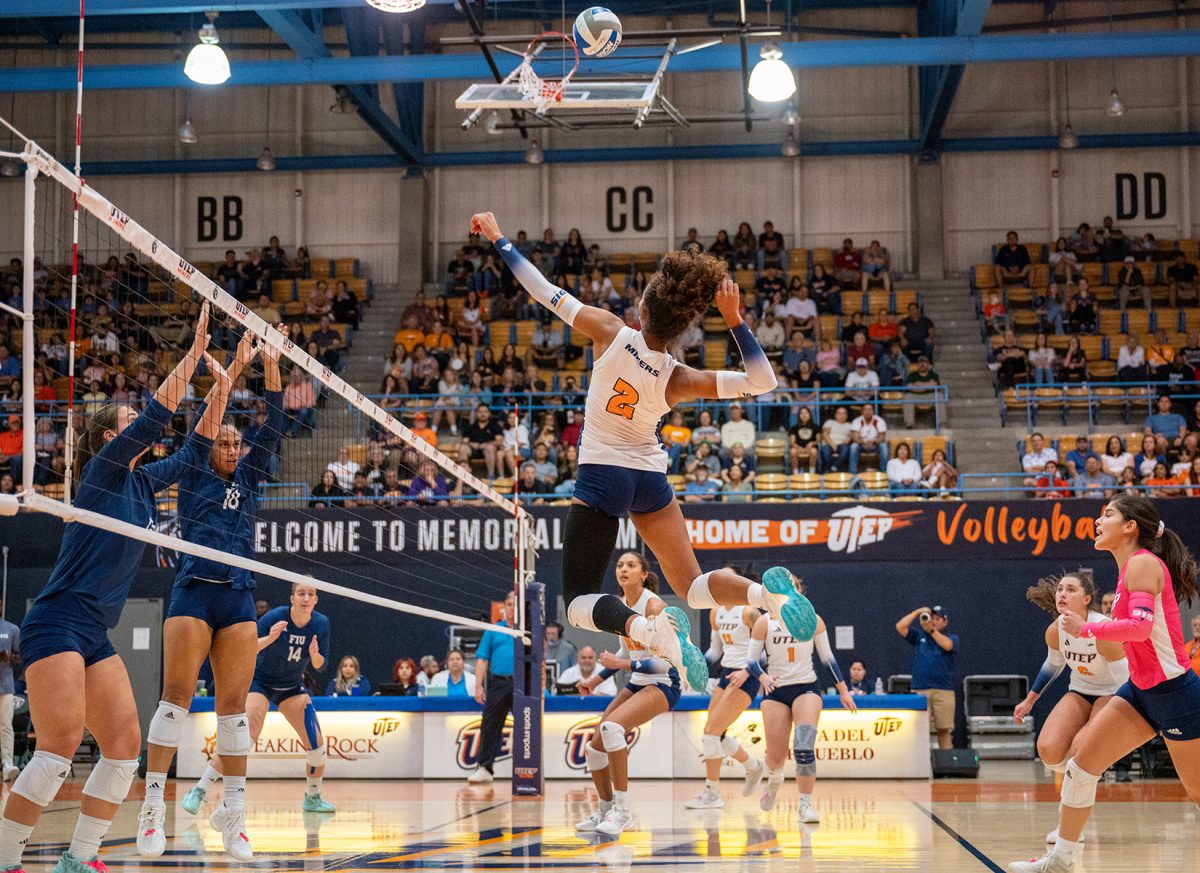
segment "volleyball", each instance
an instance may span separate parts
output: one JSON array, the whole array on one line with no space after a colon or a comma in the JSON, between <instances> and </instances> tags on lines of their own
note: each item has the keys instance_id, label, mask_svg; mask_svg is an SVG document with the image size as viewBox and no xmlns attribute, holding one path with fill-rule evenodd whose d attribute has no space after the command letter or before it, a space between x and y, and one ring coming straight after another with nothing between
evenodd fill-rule
<instances>
[{"instance_id":1,"label":"volleyball","mask_svg":"<svg viewBox=\"0 0 1200 873\"><path fill-rule=\"evenodd\" d=\"M580 13L575 20L573 35L575 42L585 55L590 57L603 58L614 52L622 40L622 25L617 15L608 8L593 6Z\"/></svg>"}]
</instances>

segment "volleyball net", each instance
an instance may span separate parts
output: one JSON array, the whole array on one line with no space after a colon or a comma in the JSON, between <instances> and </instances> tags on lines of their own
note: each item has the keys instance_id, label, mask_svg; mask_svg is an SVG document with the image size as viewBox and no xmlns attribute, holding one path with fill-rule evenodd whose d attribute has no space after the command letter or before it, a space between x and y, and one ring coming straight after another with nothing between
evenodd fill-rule
<instances>
[{"instance_id":1,"label":"volleyball net","mask_svg":"<svg viewBox=\"0 0 1200 873\"><path fill-rule=\"evenodd\" d=\"M20 346L20 375L8 389L10 436L20 430L21 456L10 461L19 507L121 534L154 547L158 566L173 567L186 556L285 582L303 582L341 597L471 630L538 633L526 615L526 586L534 574L534 532L530 518L511 493L502 493L465 463L437 449L413 408L383 408L338 373L346 344L317 345L271 322L294 301L276 299L277 282L236 288L211 267L194 264L24 136L24 174L19 257L11 259L0 310L14 348ZM149 525L130 524L75 505L74 461L89 450L82 437L101 410L115 402L146 416L153 397L171 394L179 403L160 432L146 438L141 464L175 459L174 470L205 468L210 459L188 449L215 375L203 361L188 373L189 353L202 307L208 311L209 356L236 377L224 420L242 440L242 460L264 495L259 507L275 505L283 481L302 481L308 493L292 494L284 522L259 520L252 557L237 556L202 545L216 528L207 515L222 508L189 499L187 472L161 484L157 518ZM517 592L516 628L496 627L492 607L512 589ZM292 314L301 333L349 336L349 328ZM273 384L268 358L279 358L280 384ZM254 344L254 357L244 365L237 356ZM15 368L0 361L0 379ZM205 511L180 514L181 505Z\"/></svg>"}]
</instances>

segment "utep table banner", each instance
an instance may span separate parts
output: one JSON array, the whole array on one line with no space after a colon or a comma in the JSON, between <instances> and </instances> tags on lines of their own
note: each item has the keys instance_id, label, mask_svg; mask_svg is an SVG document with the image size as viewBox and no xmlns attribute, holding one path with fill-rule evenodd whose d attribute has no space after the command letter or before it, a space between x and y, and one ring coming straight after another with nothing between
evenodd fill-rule
<instances>
[{"instance_id":1,"label":"utep table banner","mask_svg":"<svg viewBox=\"0 0 1200 873\"><path fill-rule=\"evenodd\" d=\"M691 541L703 565L733 553L749 559L768 559L771 552L789 560L946 561L1046 559L1077 560L1092 556L1094 522L1105 504L1095 500L1031 501L944 501L865 504L840 503L804 504L685 505L683 509ZM459 565L467 553L512 553L516 521L487 511L460 507L414 511L357 509L351 514L332 509L322 512L262 511L256 530L256 547L264 560L285 563L289 555L345 564L362 555L363 563L379 561L389 555L418 557L422 563L436 564L440 556ZM561 551L566 507L532 507L535 547L542 558ZM1188 542L1200 540L1200 514L1195 500L1184 498L1158 501L1165 522ZM631 522L623 520L617 550L641 547Z\"/></svg>"}]
</instances>

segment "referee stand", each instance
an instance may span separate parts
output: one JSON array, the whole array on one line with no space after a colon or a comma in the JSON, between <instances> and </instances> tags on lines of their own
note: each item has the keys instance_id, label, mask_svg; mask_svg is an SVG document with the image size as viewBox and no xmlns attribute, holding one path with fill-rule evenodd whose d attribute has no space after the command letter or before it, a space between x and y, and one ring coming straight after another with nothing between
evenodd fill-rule
<instances>
[{"instance_id":1,"label":"referee stand","mask_svg":"<svg viewBox=\"0 0 1200 873\"><path fill-rule=\"evenodd\" d=\"M513 725L512 744L512 791L514 796L541 797L544 791L543 748L544 678L544 633L545 621L544 584L537 582L527 582L524 592L527 640L516 639L514 657Z\"/></svg>"}]
</instances>

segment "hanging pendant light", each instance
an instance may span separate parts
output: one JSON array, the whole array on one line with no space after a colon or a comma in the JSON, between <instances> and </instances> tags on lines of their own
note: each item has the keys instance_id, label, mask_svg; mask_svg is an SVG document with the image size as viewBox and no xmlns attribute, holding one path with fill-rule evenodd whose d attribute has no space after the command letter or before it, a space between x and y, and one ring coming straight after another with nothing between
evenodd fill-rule
<instances>
[{"instance_id":1,"label":"hanging pendant light","mask_svg":"<svg viewBox=\"0 0 1200 873\"><path fill-rule=\"evenodd\" d=\"M781 146L781 152L782 156L791 158L798 157L801 151L799 142L793 129L789 129Z\"/></svg>"},{"instance_id":2,"label":"hanging pendant light","mask_svg":"<svg viewBox=\"0 0 1200 873\"><path fill-rule=\"evenodd\" d=\"M751 97L761 102L771 103L780 102L791 97L796 91L795 78L790 68L782 59L782 52L771 42L766 42L760 50L760 60L751 72L747 89Z\"/></svg>"},{"instance_id":3,"label":"hanging pendant light","mask_svg":"<svg viewBox=\"0 0 1200 873\"><path fill-rule=\"evenodd\" d=\"M1071 125L1067 123L1064 128L1058 139L1058 145L1060 149L1068 150L1077 148L1079 144L1078 138L1074 133Z\"/></svg>"},{"instance_id":4,"label":"hanging pendant light","mask_svg":"<svg viewBox=\"0 0 1200 873\"><path fill-rule=\"evenodd\" d=\"M525 161L530 164L537 165L544 163L544 152L540 143L537 139L532 139L527 149L525 155Z\"/></svg>"},{"instance_id":5,"label":"hanging pendant light","mask_svg":"<svg viewBox=\"0 0 1200 873\"><path fill-rule=\"evenodd\" d=\"M426 5L426 0L366 0L367 4L372 7L381 11L389 13L408 13L418 10Z\"/></svg>"},{"instance_id":6,"label":"hanging pendant light","mask_svg":"<svg viewBox=\"0 0 1200 873\"><path fill-rule=\"evenodd\" d=\"M489 113L485 123L484 128L486 133L490 135L501 135L503 132L499 127L500 120L498 112L494 110Z\"/></svg>"},{"instance_id":7,"label":"hanging pendant light","mask_svg":"<svg viewBox=\"0 0 1200 873\"><path fill-rule=\"evenodd\" d=\"M1115 86L1115 81L1114 86L1110 93L1110 97L1105 110L1107 116L1116 118L1125 115L1125 106Z\"/></svg>"},{"instance_id":8,"label":"hanging pendant light","mask_svg":"<svg viewBox=\"0 0 1200 873\"><path fill-rule=\"evenodd\" d=\"M1058 145L1060 149L1068 150L1077 148L1079 144L1078 138L1072 128L1070 117L1070 94L1069 65L1064 64L1065 125L1058 139Z\"/></svg>"},{"instance_id":9,"label":"hanging pendant light","mask_svg":"<svg viewBox=\"0 0 1200 873\"><path fill-rule=\"evenodd\" d=\"M177 132L177 138L180 143L187 144L195 144L198 140L195 128L190 117L190 111L188 116L183 124L180 125Z\"/></svg>"},{"instance_id":10,"label":"hanging pendant light","mask_svg":"<svg viewBox=\"0 0 1200 873\"><path fill-rule=\"evenodd\" d=\"M0 163L0 176L11 178L20 175L21 170L21 166L20 162L12 158L5 158Z\"/></svg>"},{"instance_id":11,"label":"hanging pendant light","mask_svg":"<svg viewBox=\"0 0 1200 873\"><path fill-rule=\"evenodd\" d=\"M794 100L789 101L781 117L781 122L785 125L791 127L797 126L801 119Z\"/></svg>"},{"instance_id":12,"label":"hanging pendant light","mask_svg":"<svg viewBox=\"0 0 1200 873\"><path fill-rule=\"evenodd\" d=\"M257 169L261 171L274 171L276 168L276 161L269 147L265 145L256 162Z\"/></svg>"},{"instance_id":13,"label":"hanging pendant light","mask_svg":"<svg viewBox=\"0 0 1200 873\"><path fill-rule=\"evenodd\" d=\"M219 41L214 22L218 16L217 12L210 11L205 14L209 20L199 31L199 43L189 52L184 68L185 76L199 84L214 85L221 84L230 78L231 72L228 58L219 45Z\"/></svg>"}]
</instances>

